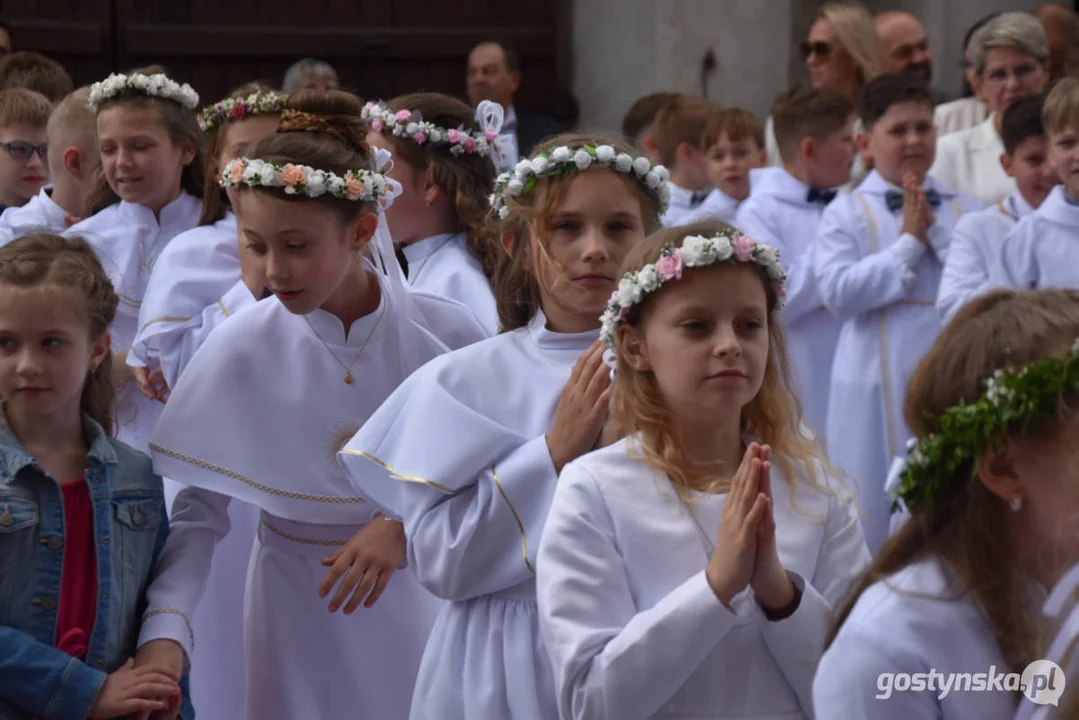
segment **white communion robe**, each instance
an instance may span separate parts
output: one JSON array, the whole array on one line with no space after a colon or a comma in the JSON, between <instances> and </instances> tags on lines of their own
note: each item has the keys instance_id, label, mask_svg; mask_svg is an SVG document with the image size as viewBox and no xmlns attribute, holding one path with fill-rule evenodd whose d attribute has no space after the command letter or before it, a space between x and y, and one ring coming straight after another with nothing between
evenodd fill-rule
<instances>
[{"instance_id":1,"label":"white communion robe","mask_svg":"<svg viewBox=\"0 0 1079 720\"><path fill-rule=\"evenodd\" d=\"M402 247L402 251L408 263L408 286L430 294L455 300L469 308L490 337L498 331L498 316L495 299L490 282L484 273L481 265L468 248L466 234L460 233L433 236Z\"/></svg>"},{"instance_id":2,"label":"white communion robe","mask_svg":"<svg viewBox=\"0 0 1079 720\"><path fill-rule=\"evenodd\" d=\"M955 678L945 694L941 681L953 673L1003 674L1011 671L983 614L946 562L935 555L907 567L887 579L874 583L862 594L820 662L813 685L814 705L817 717L850 720L1013 720L1018 693L968 689L968 680ZM920 689L910 689L910 681L920 681Z\"/></svg>"},{"instance_id":3,"label":"white communion robe","mask_svg":"<svg viewBox=\"0 0 1079 720\"><path fill-rule=\"evenodd\" d=\"M202 205L199 199L182 191L179 196L160 211L158 221L152 210L142 205L121 201L74 225L65 234L71 236L81 236L91 245L114 286L120 300L116 318L110 330L113 352L122 352L131 348L139 329L139 314L154 264L166 245L175 237L197 226ZM146 453L163 405L144 397L133 380L117 390L117 438ZM166 479L166 496L170 501L177 488Z\"/></svg>"},{"instance_id":4,"label":"white communion robe","mask_svg":"<svg viewBox=\"0 0 1079 720\"><path fill-rule=\"evenodd\" d=\"M938 311L945 322L950 321L961 307L990 289L990 274L1006 238L1020 220L1034 211L1017 190L995 205L965 215L959 219L953 232L947 259L944 264L937 302Z\"/></svg>"},{"instance_id":5,"label":"white communion robe","mask_svg":"<svg viewBox=\"0 0 1079 720\"><path fill-rule=\"evenodd\" d=\"M982 207L973 198L948 191L930 177L923 186L940 192L942 203L935 211L936 221L928 233L931 251L912 235L901 235L902 210L890 211L885 202L885 192L897 189L874 171L854 193L837 198L824 210L813 254L813 266L825 306L843 323L836 349L828 407L827 442L829 458L857 481L865 534L871 551L876 552L886 537L891 504L883 490L892 459L904 456L909 433L902 416L908 381L919 361L932 345L942 326L935 305L951 232L960 215Z\"/></svg>"},{"instance_id":6,"label":"white communion robe","mask_svg":"<svg viewBox=\"0 0 1079 720\"><path fill-rule=\"evenodd\" d=\"M29 234L40 233L62 234L67 228L65 219L67 212L51 198L51 188L43 188L23 206L5 208L0 216L0 247L15 239Z\"/></svg>"},{"instance_id":7,"label":"white communion robe","mask_svg":"<svg viewBox=\"0 0 1079 720\"><path fill-rule=\"evenodd\" d=\"M1005 287L1022 290L1049 288L1079 288L1079 204L1070 199L1064 186L1059 184L1052 191L1041 207L1019 222L1001 246L991 272L990 283L993 287Z\"/></svg>"},{"instance_id":8,"label":"white communion robe","mask_svg":"<svg viewBox=\"0 0 1079 720\"><path fill-rule=\"evenodd\" d=\"M810 187L781 168L769 168L762 171L753 193L740 207L734 224L744 233L779 250L781 261L788 275L787 302L782 315L787 332L788 347L798 394L802 403L804 419L822 441L826 428L828 400L833 361L841 324L825 307L811 263L811 251L825 205L806 201Z\"/></svg>"},{"instance_id":9,"label":"white communion robe","mask_svg":"<svg viewBox=\"0 0 1079 720\"><path fill-rule=\"evenodd\" d=\"M765 134L767 158L769 166L782 168L785 164L780 151L774 131L774 120L770 114L765 123ZM855 153L851 168L851 178L849 182L840 188L840 192L846 193L851 191L859 185L867 176L869 171L866 166L865 158L859 153ZM856 119L852 128L854 135L864 131L864 127L860 119Z\"/></svg>"},{"instance_id":10,"label":"white communion robe","mask_svg":"<svg viewBox=\"0 0 1079 720\"><path fill-rule=\"evenodd\" d=\"M768 621L750 587L733 597L729 608L719 601L704 574L711 556L727 495L695 494L691 502L681 500L665 475L642 460L636 436L586 455L567 465L561 474L539 548L537 587L542 635L554 667L561 717L579 720L613 720L755 718L798 720L812 715L811 681L832 621L833 607L870 560L853 499L817 470L822 489L811 484L803 466L792 487L773 465L772 484L778 555L803 597L794 613L781 621Z\"/></svg>"},{"instance_id":11,"label":"white communion robe","mask_svg":"<svg viewBox=\"0 0 1079 720\"><path fill-rule=\"evenodd\" d=\"M598 330L566 335L549 331L542 311L527 325L436 359L407 379L349 443L340 457L355 488L387 513L403 519L409 543L408 561L421 583L436 595L446 599L424 652L410 716L414 720L468 720L494 718L501 720L558 720L551 665L540 639L534 570L539 538L558 479L546 441L562 391L579 356L598 339Z\"/></svg>"},{"instance_id":12,"label":"white communion robe","mask_svg":"<svg viewBox=\"0 0 1079 720\"><path fill-rule=\"evenodd\" d=\"M422 316L407 293L397 294L386 277L369 265L382 290L379 307L346 330L334 315L319 309L305 316L291 314L276 298L268 298L236 314L213 331L185 369L165 408L152 447L156 470L191 486L178 495L169 538L159 561L161 569L150 589L140 644L164 636L182 643L190 658L193 639L188 620L198 604L217 542L230 530L227 510L231 497L257 505L262 512L247 578L244 626L246 653L246 718L276 720L323 717L403 718L407 715L421 655L439 604L405 568L395 573L379 603L350 617L328 613L329 598L318 599L317 590L329 570L319 562L376 517L376 507L354 492L337 459L337 452L408 374L447 348L414 319ZM344 381L346 370L334 356L351 365L352 385ZM474 322L463 307L458 317Z\"/></svg>"},{"instance_id":13,"label":"white communion robe","mask_svg":"<svg viewBox=\"0 0 1079 720\"><path fill-rule=\"evenodd\" d=\"M929 172L939 183L953 192L966 193L976 198L984 205L993 205L1017 190L1015 179L1008 176L1001 165L1000 158L1004 151L1003 142L995 126L995 114L991 114L979 125L940 137L937 142L935 161Z\"/></svg>"}]
</instances>

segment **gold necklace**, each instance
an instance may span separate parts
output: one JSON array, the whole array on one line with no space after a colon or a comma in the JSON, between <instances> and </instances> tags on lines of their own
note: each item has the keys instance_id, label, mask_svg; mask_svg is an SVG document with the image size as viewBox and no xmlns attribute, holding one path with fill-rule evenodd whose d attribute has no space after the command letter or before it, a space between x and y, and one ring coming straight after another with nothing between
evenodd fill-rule
<instances>
[{"instance_id":1,"label":"gold necklace","mask_svg":"<svg viewBox=\"0 0 1079 720\"><path fill-rule=\"evenodd\" d=\"M341 360L321 336L311 323L308 317L304 316L305 320L313 332L333 358L346 372L344 382L349 385L354 384L354 378L351 372L351 368L358 360L363 353L378 327L386 309L386 303L384 302L378 317L368 335L363 342L357 354L347 366Z\"/></svg>"}]
</instances>

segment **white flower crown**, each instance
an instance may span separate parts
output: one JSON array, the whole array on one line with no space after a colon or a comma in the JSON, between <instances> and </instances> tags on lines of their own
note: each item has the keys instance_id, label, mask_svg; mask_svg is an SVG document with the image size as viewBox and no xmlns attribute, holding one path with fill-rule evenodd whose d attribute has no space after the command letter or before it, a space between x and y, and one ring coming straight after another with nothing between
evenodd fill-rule
<instances>
[{"instance_id":1,"label":"white flower crown","mask_svg":"<svg viewBox=\"0 0 1079 720\"><path fill-rule=\"evenodd\" d=\"M761 266L772 285L779 307L783 306L786 296L785 284L787 279L776 248L760 243L737 230L727 229L713 237L687 236L680 247L670 244L664 247L658 260L622 277L616 290L612 295L602 316L600 337L607 346L613 349L615 345L615 327L628 317L630 309L670 281L680 279L686 268L698 268L721 264L750 263Z\"/></svg>"},{"instance_id":2,"label":"white flower crown","mask_svg":"<svg viewBox=\"0 0 1079 720\"><path fill-rule=\"evenodd\" d=\"M114 73L102 81L96 82L91 87L88 102L89 107L96 112L105 101L127 93L144 95L173 101L190 110L194 110L198 106L199 96L188 83L180 84L161 73L149 75L139 73L127 74L118 74Z\"/></svg>"},{"instance_id":3,"label":"white flower crown","mask_svg":"<svg viewBox=\"0 0 1079 720\"><path fill-rule=\"evenodd\" d=\"M387 132L397 137L406 138L419 145L447 146L452 155L473 154L486 157L494 150L504 116L501 106L489 101L484 101L477 107L476 120L484 130L474 133L464 128L446 129L423 120L420 112L404 109L394 112L381 102L367 102L362 111L362 116L376 132Z\"/></svg>"},{"instance_id":4,"label":"white flower crown","mask_svg":"<svg viewBox=\"0 0 1079 720\"><path fill-rule=\"evenodd\" d=\"M290 164L280 165L261 160L241 157L232 159L224 166L219 183L225 188L242 186L280 188L288 195L301 194L314 198L328 194L334 197L351 201L375 201L385 208L401 193L401 185L386 176L383 171L370 171L365 169L349 170L344 176L303 165Z\"/></svg>"},{"instance_id":5,"label":"white flower crown","mask_svg":"<svg viewBox=\"0 0 1079 720\"><path fill-rule=\"evenodd\" d=\"M522 197L534 188L539 178L556 175L563 176L582 171L594 166L607 168L635 176L656 199L660 213L665 212L670 200L669 171L661 165L653 165L650 159L617 152L611 145L572 147L562 146L540 150L527 159L520 160L514 169L501 174L495 181L494 191L489 197L489 204L499 218L504 219L509 215L508 197Z\"/></svg>"},{"instance_id":6,"label":"white flower crown","mask_svg":"<svg viewBox=\"0 0 1079 720\"><path fill-rule=\"evenodd\" d=\"M279 114L284 111L288 95L283 93L274 91L263 92L259 91L242 98L226 98L215 104L205 107L201 112L198 119L200 129L206 132L212 131L227 121L237 120L256 115L271 114Z\"/></svg>"}]
</instances>

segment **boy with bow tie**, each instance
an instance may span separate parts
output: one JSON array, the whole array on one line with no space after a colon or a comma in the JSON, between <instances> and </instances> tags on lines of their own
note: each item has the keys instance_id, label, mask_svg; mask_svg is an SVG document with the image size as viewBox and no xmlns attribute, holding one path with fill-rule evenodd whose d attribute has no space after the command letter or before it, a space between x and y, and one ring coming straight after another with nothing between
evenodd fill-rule
<instances>
[{"instance_id":1,"label":"boy with bow tie","mask_svg":"<svg viewBox=\"0 0 1079 720\"><path fill-rule=\"evenodd\" d=\"M707 153L701 142L709 119L719 108L704 98L688 96L680 96L666 104L659 113L653 126L653 139L660 162L669 170L671 195L668 209L661 219L665 226L670 227L685 224L690 218L693 212L700 207L711 189L708 173Z\"/></svg>"}]
</instances>

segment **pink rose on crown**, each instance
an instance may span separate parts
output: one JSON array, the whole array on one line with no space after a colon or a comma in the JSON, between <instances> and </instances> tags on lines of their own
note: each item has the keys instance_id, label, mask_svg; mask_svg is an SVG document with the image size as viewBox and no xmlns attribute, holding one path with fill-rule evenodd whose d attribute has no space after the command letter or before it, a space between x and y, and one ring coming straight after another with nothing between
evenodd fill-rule
<instances>
[{"instance_id":1,"label":"pink rose on crown","mask_svg":"<svg viewBox=\"0 0 1079 720\"><path fill-rule=\"evenodd\" d=\"M464 141L464 147L466 151L470 153L475 151L476 145L476 141L471 137L467 137Z\"/></svg>"},{"instance_id":2,"label":"pink rose on crown","mask_svg":"<svg viewBox=\"0 0 1079 720\"><path fill-rule=\"evenodd\" d=\"M242 104L238 104L233 106L229 113L229 117L233 119L238 119L244 116L245 109Z\"/></svg>"},{"instance_id":3,"label":"pink rose on crown","mask_svg":"<svg viewBox=\"0 0 1079 720\"><path fill-rule=\"evenodd\" d=\"M287 164L278 172L278 179L284 186L289 187L294 186L304 181L306 176L303 169L297 165Z\"/></svg>"},{"instance_id":4,"label":"pink rose on crown","mask_svg":"<svg viewBox=\"0 0 1079 720\"><path fill-rule=\"evenodd\" d=\"M493 142L498 138L498 133L493 130L489 129L485 131L485 135L488 141Z\"/></svg>"},{"instance_id":5,"label":"pink rose on crown","mask_svg":"<svg viewBox=\"0 0 1079 720\"><path fill-rule=\"evenodd\" d=\"M365 189L362 181L350 172L346 176L346 192L350 198L357 198L363 195Z\"/></svg>"},{"instance_id":6,"label":"pink rose on crown","mask_svg":"<svg viewBox=\"0 0 1079 720\"><path fill-rule=\"evenodd\" d=\"M447 139L451 144L455 144L460 141L461 133L457 130L451 129L447 131Z\"/></svg>"},{"instance_id":7,"label":"pink rose on crown","mask_svg":"<svg viewBox=\"0 0 1079 720\"><path fill-rule=\"evenodd\" d=\"M753 259L752 254L757 244L751 237L739 232L734 234L731 240L732 246L734 250L735 259L740 262L751 262Z\"/></svg>"},{"instance_id":8,"label":"pink rose on crown","mask_svg":"<svg viewBox=\"0 0 1079 720\"><path fill-rule=\"evenodd\" d=\"M373 129L377 132L381 132L383 129L383 123L381 119L375 117L371 123Z\"/></svg>"},{"instance_id":9,"label":"pink rose on crown","mask_svg":"<svg viewBox=\"0 0 1079 720\"><path fill-rule=\"evenodd\" d=\"M427 136L422 132L416 132L412 138L415 143L421 145L425 144L427 140Z\"/></svg>"},{"instance_id":10,"label":"pink rose on crown","mask_svg":"<svg viewBox=\"0 0 1079 720\"><path fill-rule=\"evenodd\" d=\"M240 183L243 177L244 171L243 163L237 162L232 164L229 170L228 178L231 183Z\"/></svg>"},{"instance_id":11,"label":"pink rose on crown","mask_svg":"<svg viewBox=\"0 0 1079 720\"><path fill-rule=\"evenodd\" d=\"M656 267L657 271L663 280L667 281L680 278L682 274L684 267L681 257L676 254L662 256L656 263Z\"/></svg>"},{"instance_id":12,"label":"pink rose on crown","mask_svg":"<svg viewBox=\"0 0 1079 720\"><path fill-rule=\"evenodd\" d=\"M401 123L405 123L411 120L411 112L407 110L400 110L395 114L394 118L396 122Z\"/></svg>"}]
</instances>

